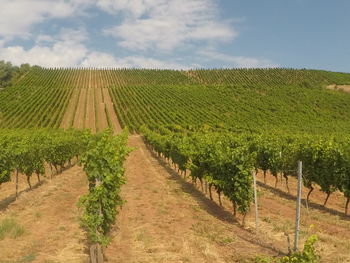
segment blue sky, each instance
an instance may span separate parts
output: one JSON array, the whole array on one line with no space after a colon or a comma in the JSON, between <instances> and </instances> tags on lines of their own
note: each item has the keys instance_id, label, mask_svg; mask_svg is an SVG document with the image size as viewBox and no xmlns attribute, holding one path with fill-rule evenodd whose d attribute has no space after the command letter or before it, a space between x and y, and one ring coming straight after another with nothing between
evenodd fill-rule
<instances>
[{"instance_id":1,"label":"blue sky","mask_svg":"<svg viewBox=\"0 0 350 263\"><path fill-rule=\"evenodd\" d=\"M0 0L0 59L8 60L16 64L27 63L50 67L79 67L83 66L100 67L172 68L181 69L193 68L250 67L286 67L324 69L335 71L350 72L350 20L348 16L350 9L350 1L343 0L167 0Z\"/></svg>"}]
</instances>

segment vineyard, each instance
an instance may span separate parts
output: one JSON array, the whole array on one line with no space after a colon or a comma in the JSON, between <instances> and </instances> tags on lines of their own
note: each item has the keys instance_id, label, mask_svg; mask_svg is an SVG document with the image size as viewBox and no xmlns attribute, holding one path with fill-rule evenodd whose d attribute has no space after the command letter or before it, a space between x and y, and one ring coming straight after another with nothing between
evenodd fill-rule
<instances>
[{"instance_id":1,"label":"vineyard","mask_svg":"<svg viewBox=\"0 0 350 263\"><path fill-rule=\"evenodd\" d=\"M150 70L101 70L67 69L42 69L34 68L29 74L14 86L0 92L0 128L22 128L43 127L56 128L63 127L90 128L93 132L111 126L114 130L121 131L117 121L123 127L128 126L132 131L136 131L144 124L150 127L178 125L187 129L198 129L204 126L228 129L234 131L246 130L254 132L274 129L307 132L327 133L344 132L350 129L349 119L350 111L348 106L350 95L325 89L326 85L350 83L349 74L308 70L274 69L201 70L192 71Z\"/></svg>"},{"instance_id":2,"label":"vineyard","mask_svg":"<svg viewBox=\"0 0 350 263\"><path fill-rule=\"evenodd\" d=\"M111 234L118 212L116 208L124 204L121 194L121 187L125 182L123 164L132 149L127 147L127 133L141 136L151 153L163 166L182 177L182 182L191 182L198 193L213 203L216 199L221 210L231 210L240 227L251 227L253 198L253 173L258 177L261 195L280 194L269 201L278 206L276 199L295 198L296 165L299 159L303 162L304 203L308 219L303 222L305 234L308 224L315 224L319 227L329 227L329 223L309 216L310 211L318 211L338 218L334 228L340 233L349 233L350 171L350 94L326 87L350 85L350 74L317 70L275 69L233 69L180 71L176 70L98 69L46 69L35 67L12 86L0 91L0 183L5 189L14 181L16 197L20 196L18 188L18 178L25 178L28 189L32 189L31 177L35 173L39 182L44 175L51 178L78 163L83 166L90 189L79 200L82 225L92 246L90 252L98 261L103 255L100 245L117 248ZM346 253L335 256L331 249L321 254L325 261L350 262L350 255ZM258 253L266 253L273 256L286 254L285 246L278 244L278 253L260 249ZM264 210L264 195L260 210L278 219L282 216ZM142 165L143 160L137 159L130 167ZM342 240L341 247L345 249L350 243ZM268 225L271 220L265 215L262 220ZM138 148L146 150L136 138ZM272 186L267 183L272 177L274 182ZM337 201L336 208L332 202L333 197ZM269 241L261 237L264 244ZM326 245L328 240L320 240ZM197 262L211 262L207 260Z\"/></svg>"}]
</instances>

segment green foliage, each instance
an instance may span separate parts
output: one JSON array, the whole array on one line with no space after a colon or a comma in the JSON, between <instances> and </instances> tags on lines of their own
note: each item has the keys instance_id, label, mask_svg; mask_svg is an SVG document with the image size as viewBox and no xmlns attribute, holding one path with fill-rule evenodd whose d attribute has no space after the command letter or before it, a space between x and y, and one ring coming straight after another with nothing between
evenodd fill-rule
<instances>
[{"instance_id":1,"label":"green foliage","mask_svg":"<svg viewBox=\"0 0 350 263\"><path fill-rule=\"evenodd\" d=\"M316 243L318 239L316 235L311 235L305 242L304 247L302 251L294 252L289 256L287 256L280 258L261 257L259 256L255 257L254 262L259 263L315 263L319 262L320 258L320 257L315 247L315 243Z\"/></svg>"},{"instance_id":2,"label":"green foliage","mask_svg":"<svg viewBox=\"0 0 350 263\"><path fill-rule=\"evenodd\" d=\"M27 176L28 180L35 173L42 176L45 172L44 165L46 163L57 168L59 167L63 168L65 164L70 162L75 157L81 155L85 148L86 143L90 135L88 131L84 131L70 130L66 131L60 130L0 130L0 185L10 180L11 173L15 170Z\"/></svg>"},{"instance_id":3,"label":"green foliage","mask_svg":"<svg viewBox=\"0 0 350 263\"><path fill-rule=\"evenodd\" d=\"M349 174L350 160L350 137L339 138L330 136L316 136L281 133L255 134L244 133L240 134L223 131L218 132L206 131L191 132L186 130L174 132L163 127L158 127L158 131L152 131L143 125L141 129L147 144L151 146L159 155L172 160L183 173L189 168L193 180L205 180L217 190L225 195L242 214L247 213L252 199L252 181L251 172L261 170L265 171L269 170L277 180L280 173L286 179L290 176L295 176L298 160L303 161L303 184L310 189L316 184L328 195L337 190L343 192L346 198L350 198L350 178Z\"/></svg>"},{"instance_id":4,"label":"green foliage","mask_svg":"<svg viewBox=\"0 0 350 263\"><path fill-rule=\"evenodd\" d=\"M5 88L11 85L15 84L16 81L21 77L30 71L31 68L29 64L22 64L20 67L14 66L9 62L6 62L2 60L0 62L0 88Z\"/></svg>"},{"instance_id":5,"label":"green foliage","mask_svg":"<svg viewBox=\"0 0 350 263\"><path fill-rule=\"evenodd\" d=\"M112 225L114 224L116 216L118 212L117 207L121 206L124 202L120 194L121 186L125 183L123 163L131 149L127 147L127 131L124 131L122 135L113 136L111 130L107 130L102 133L95 135L89 140L86 151L83 154L80 161L87 175L89 183L89 193L81 197L79 205L83 209L82 222L88 232L91 241L105 245L109 244L109 239L108 235Z\"/></svg>"},{"instance_id":6,"label":"green foliage","mask_svg":"<svg viewBox=\"0 0 350 263\"><path fill-rule=\"evenodd\" d=\"M268 132L292 130L302 132L327 134L337 132L341 133L346 132L350 129L350 110L347 106L350 102L350 95L324 89L328 84L336 83L338 79L350 82L350 74L332 73L326 74L322 71L283 69L226 69L221 70L192 70L184 73L188 78L185 84L180 83L165 71L157 73L161 79L158 83L149 70L141 70L117 71L111 72L116 78L124 80L122 84L110 82L110 92L114 103L117 107L118 114L124 125L138 132L143 124L151 129L156 129L160 126L176 126L190 130L230 130L236 132ZM169 79L167 84L162 82L167 75Z\"/></svg>"},{"instance_id":7,"label":"green foliage","mask_svg":"<svg viewBox=\"0 0 350 263\"><path fill-rule=\"evenodd\" d=\"M164 136L151 131L146 128L142 128L145 140L158 154L170 159L184 172L188 169L192 170L190 176L194 179L205 180L216 188L219 192L223 192L226 197L237 207L240 213L245 214L249 211L250 204L252 200L252 177L251 172L254 167L254 156L243 144L238 146L238 143L233 141L231 137L226 137L215 134L209 134L195 133L185 136L180 133L174 133L170 132Z\"/></svg>"},{"instance_id":8,"label":"green foliage","mask_svg":"<svg viewBox=\"0 0 350 263\"><path fill-rule=\"evenodd\" d=\"M140 70L133 69L103 70L77 69L45 69L34 67L14 85L0 92L0 127L4 128L59 127L73 90L87 87L90 74L93 74L96 84L109 89L120 122L123 127L127 126L133 131L138 131L143 124L154 130L161 125L177 129L202 130L222 130L258 132L269 132L273 130L289 130L314 133L342 133L350 130L350 94L324 89L329 84L343 84L350 83L350 74L311 70L279 69L233 69L180 71L174 70Z\"/></svg>"},{"instance_id":9,"label":"green foliage","mask_svg":"<svg viewBox=\"0 0 350 263\"><path fill-rule=\"evenodd\" d=\"M280 69L226 69L181 71L171 70L94 70L95 77L103 87L108 87L121 125L143 133L145 140L158 154L175 163L181 172L191 171L192 180L205 180L219 192L224 194L238 209L239 213L246 214L252 201L251 170L270 171L277 178L280 173L286 177L295 175L297 159L303 161L303 181L305 186L311 189L316 184L328 195L337 190L343 192L345 197L350 198L350 153L348 132L350 128L350 95L325 89L326 84L350 84L350 74L313 70ZM0 184L9 180L11 172L16 169L29 177L34 173L43 173L43 166L45 162L55 167L62 167L75 156L82 155L82 163L89 179L89 194L83 197L80 203L83 208L83 221L92 241L107 244L109 231L117 213L116 207L121 206L120 188L124 181L122 164L128 151L124 134L115 138L108 132L91 137L88 132L69 131L65 132L33 133L8 131L0 134ZM87 82L77 80L88 79L91 70L69 69L44 69L35 67L23 78L17 78L16 83L0 92L0 128L59 127L73 88L87 88ZM12 65L2 63L5 70L0 73L7 84L14 74L7 74ZM25 65L21 74L30 68Z\"/></svg>"},{"instance_id":10,"label":"green foliage","mask_svg":"<svg viewBox=\"0 0 350 263\"><path fill-rule=\"evenodd\" d=\"M11 174L12 169L13 171L13 167L10 150L7 146L5 141L4 140L0 140L0 185L3 183L7 182L10 180Z\"/></svg>"},{"instance_id":11,"label":"green foliage","mask_svg":"<svg viewBox=\"0 0 350 263\"><path fill-rule=\"evenodd\" d=\"M303 250L299 252L295 252L290 256L284 257L277 262L279 263L315 263L319 262L320 257L317 252L314 246L315 242L318 240L316 235L313 235L307 239L304 246Z\"/></svg>"},{"instance_id":12,"label":"green foliage","mask_svg":"<svg viewBox=\"0 0 350 263\"><path fill-rule=\"evenodd\" d=\"M121 186L125 181L123 164L127 155L132 150L126 146L127 144L127 136L128 132L126 129L121 135L113 136L111 130L107 130L101 134L92 135L86 130L76 130L72 129L67 131L59 130L0 130L0 184L9 181L11 173L15 170L27 176L28 182L33 173L41 174L45 173L44 165L46 163L56 168L62 168L74 158L81 156L80 161L88 177L89 185L89 193L81 198L80 204L83 209L82 221L88 232L92 241L107 245L108 243L108 234L117 214L117 207L122 205L123 201L120 195L120 190ZM2 232L6 231L12 225L12 221L6 221L0 227L0 238Z\"/></svg>"},{"instance_id":13,"label":"green foliage","mask_svg":"<svg viewBox=\"0 0 350 263\"><path fill-rule=\"evenodd\" d=\"M32 67L30 71L22 78L21 78L12 86L0 91L0 128L42 128L46 127L53 128L58 128L60 125L71 94L73 90L71 87L67 88L65 80L63 77L67 72L63 71L59 74L54 74L45 76L46 71L39 67ZM58 83L54 80L61 78Z\"/></svg>"}]
</instances>

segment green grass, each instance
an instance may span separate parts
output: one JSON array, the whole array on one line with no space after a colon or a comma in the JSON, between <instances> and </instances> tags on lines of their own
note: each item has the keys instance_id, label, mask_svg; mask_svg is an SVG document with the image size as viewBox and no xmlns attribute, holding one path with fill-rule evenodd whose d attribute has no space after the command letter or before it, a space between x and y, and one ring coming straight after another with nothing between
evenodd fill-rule
<instances>
[{"instance_id":1,"label":"green grass","mask_svg":"<svg viewBox=\"0 0 350 263\"><path fill-rule=\"evenodd\" d=\"M21 236L25 233L24 227L17 223L15 219L13 218L6 218L1 221L0 222L0 240L2 240L6 238L10 238L15 239Z\"/></svg>"},{"instance_id":2,"label":"green grass","mask_svg":"<svg viewBox=\"0 0 350 263\"><path fill-rule=\"evenodd\" d=\"M218 225L213 225L209 224L206 222L197 222L191 226L191 230L197 235L207 239L218 244L225 245L225 244L229 244L235 241L233 237L228 237L226 232L224 228Z\"/></svg>"},{"instance_id":3,"label":"green grass","mask_svg":"<svg viewBox=\"0 0 350 263\"><path fill-rule=\"evenodd\" d=\"M24 256L23 256L19 262L24 263L28 262L32 262L36 259L36 255L32 253Z\"/></svg>"}]
</instances>

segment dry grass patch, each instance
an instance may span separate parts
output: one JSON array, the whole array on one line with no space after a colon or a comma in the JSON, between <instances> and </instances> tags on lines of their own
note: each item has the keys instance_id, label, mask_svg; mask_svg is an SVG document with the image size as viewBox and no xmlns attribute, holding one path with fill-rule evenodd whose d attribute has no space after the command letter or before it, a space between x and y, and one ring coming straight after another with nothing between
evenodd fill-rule
<instances>
[{"instance_id":1,"label":"dry grass patch","mask_svg":"<svg viewBox=\"0 0 350 263\"><path fill-rule=\"evenodd\" d=\"M18 224L16 220L13 218L6 218L0 221L0 240L2 240L6 238L16 239L21 236L25 233L24 227L22 225Z\"/></svg>"}]
</instances>

